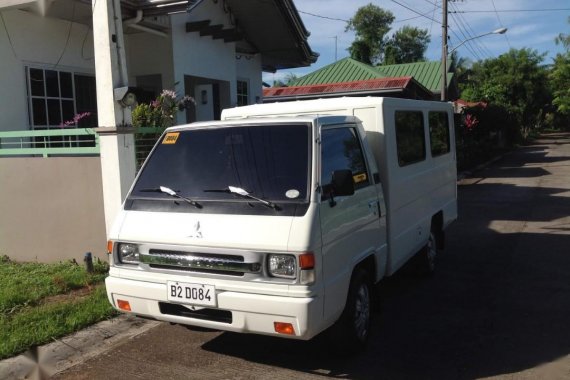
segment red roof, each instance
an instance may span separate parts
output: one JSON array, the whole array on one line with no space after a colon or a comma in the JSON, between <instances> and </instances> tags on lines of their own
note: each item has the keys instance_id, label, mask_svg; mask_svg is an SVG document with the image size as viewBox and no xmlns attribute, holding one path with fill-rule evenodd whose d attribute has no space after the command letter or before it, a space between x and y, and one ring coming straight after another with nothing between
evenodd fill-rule
<instances>
[{"instance_id":1,"label":"red roof","mask_svg":"<svg viewBox=\"0 0 570 380\"><path fill-rule=\"evenodd\" d=\"M488 105L487 104L486 102L470 102L462 99L458 99L454 101L458 107L474 107L479 106L483 108L484 108Z\"/></svg>"},{"instance_id":2,"label":"red roof","mask_svg":"<svg viewBox=\"0 0 570 380\"><path fill-rule=\"evenodd\" d=\"M263 97L293 96L328 93L340 93L364 91L382 90L391 89L403 89L407 87L412 80L411 76L406 77L386 78L373 79L357 81L313 85L299 86L263 88Z\"/></svg>"}]
</instances>

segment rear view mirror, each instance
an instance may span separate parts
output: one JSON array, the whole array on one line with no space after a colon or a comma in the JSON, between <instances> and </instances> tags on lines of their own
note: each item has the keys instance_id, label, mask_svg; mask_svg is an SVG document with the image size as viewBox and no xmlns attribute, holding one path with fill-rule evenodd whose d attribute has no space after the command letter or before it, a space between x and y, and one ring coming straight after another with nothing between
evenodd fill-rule
<instances>
[{"instance_id":1,"label":"rear view mirror","mask_svg":"<svg viewBox=\"0 0 570 380\"><path fill-rule=\"evenodd\" d=\"M332 188L334 196L344 196L353 195L355 190L354 187L354 182L352 172L351 170L335 170L332 174Z\"/></svg>"}]
</instances>

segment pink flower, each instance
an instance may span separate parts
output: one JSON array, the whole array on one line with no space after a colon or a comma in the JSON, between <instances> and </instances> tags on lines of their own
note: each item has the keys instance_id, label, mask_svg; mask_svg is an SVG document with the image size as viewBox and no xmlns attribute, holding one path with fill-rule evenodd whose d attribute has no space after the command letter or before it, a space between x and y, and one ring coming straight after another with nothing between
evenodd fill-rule
<instances>
[{"instance_id":1,"label":"pink flower","mask_svg":"<svg viewBox=\"0 0 570 380\"><path fill-rule=\"evenodd\" d=\"M83 112L85 113L80 113L75 115L73 118L73 119L60 123L60 128L66 127L71 125L75 125L81 120L91 115L91 112Z\"/></svg>"},{"instance_id":2,"label":"pink flower","mask_svg":"<svg viewBox=\"0 0 570 380\"><path fill-rule=\"evenodd\" d=\"M476 119L476 117L470 114L465 115L464 124L467 130L470 131L480 122Z\"/></svg>"}]
</instances>

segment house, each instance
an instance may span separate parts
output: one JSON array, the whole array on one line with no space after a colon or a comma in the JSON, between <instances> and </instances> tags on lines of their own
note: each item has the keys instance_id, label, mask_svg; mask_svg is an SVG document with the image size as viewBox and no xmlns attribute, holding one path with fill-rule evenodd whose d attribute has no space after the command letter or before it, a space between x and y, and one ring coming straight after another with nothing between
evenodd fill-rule
<instances>
[{"instance_id":1,"label":"house","mask_svg":"<svg viewBox=\"0 0 570 380\"><path fill-rule=\"evenodd\" d=\"M441 92L441 62L423 62L378 66L372 66L355 60L351 58L344 58L295 80L286 88L264 88L264 102L317 98L327 96L380 96L403 97L416 99L439 100ZM448 72L448 93L451 98L457 97L457 87L452 72Z\"/></svg>"},{"instance_id":2,"label":"house","mask_svg":"<svg viewBox=\"0 0 570 380\"><path fill-rule=\"evenodd\" d=\"M254 103L261 98L262 72L310 65L318 59L307 43L308 34L291 0L269 0L257 2L234 0L196 0L192 1L150 0L123 0L120 4L125 46L117 46L126 63L124 82L133 87L144 101L159 94L162 89L175 89L179 95L190 95L198 100L196 107L184 115L179 115L179 122L217 118L224 107ZM3 100L0 104L0 130L52 129L71 119L78 113L89 112L95 115L79 123L81 127L97 126L97 112L92 5L92 0L11 0L0 2L0 95Z\"/></svg>"},{"instance_id":3,"label":"house","mask_svg":"<svg viewBox=\"0 0 570 380\"><path fill-rule=\"evenodd\" d=\"M306 66L316 61L318 55L312 51L307 41L308 35L292 0L268 0L258 1L224 0L2 0L0 6L0 184L0 252L18 260L56 261L67 258L81 259L84 252L90 251L99 258L104 256L105 236L136 174L134 128L130 128L132 93L142 101L152 99L164 89L175 90L179 96L189 95L195 98L197 106L177 113L176 122L181 123L218 118L222 108L259 102L262 96L262 72ZM61 124L74 119L79 113L90 115L63 128Z\"/></svg>"}]
</instances>

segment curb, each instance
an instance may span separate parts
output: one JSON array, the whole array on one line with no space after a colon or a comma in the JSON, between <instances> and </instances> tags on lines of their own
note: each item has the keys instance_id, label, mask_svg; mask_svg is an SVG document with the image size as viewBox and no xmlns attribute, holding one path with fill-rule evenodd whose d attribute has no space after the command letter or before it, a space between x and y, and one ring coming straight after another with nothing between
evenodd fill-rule
<instances>
[{"instance_id":1,"label":"curb","mask_svg":"<svg viewBox=\"0 0 570 380\"><path fill-rule=\"evenodd\" d=\"M506 156L507 155L511 153L512 152L506 152L504 153L494 157L487 161L479 165L472 169L463 171L457 175L457 180L458 182L466 178L470 177L473 173L481 170L486 168L492 164L500 160Z\"/></svg>"},{"instance_id":2,"label":"curb","mask_svg":"<svg viewBox=\"0 0 570 380\"><path fill-rule=\"evenodd\" d=\"M28 351L18 356L0 361L0 380L9 379L28 379L32 378L41 379L52 376L107 351L116 346L159 325L161 322L143 319L126 314L122 314L112 319L103 321L55 341Z\"/></svg>"}]
</instances>

